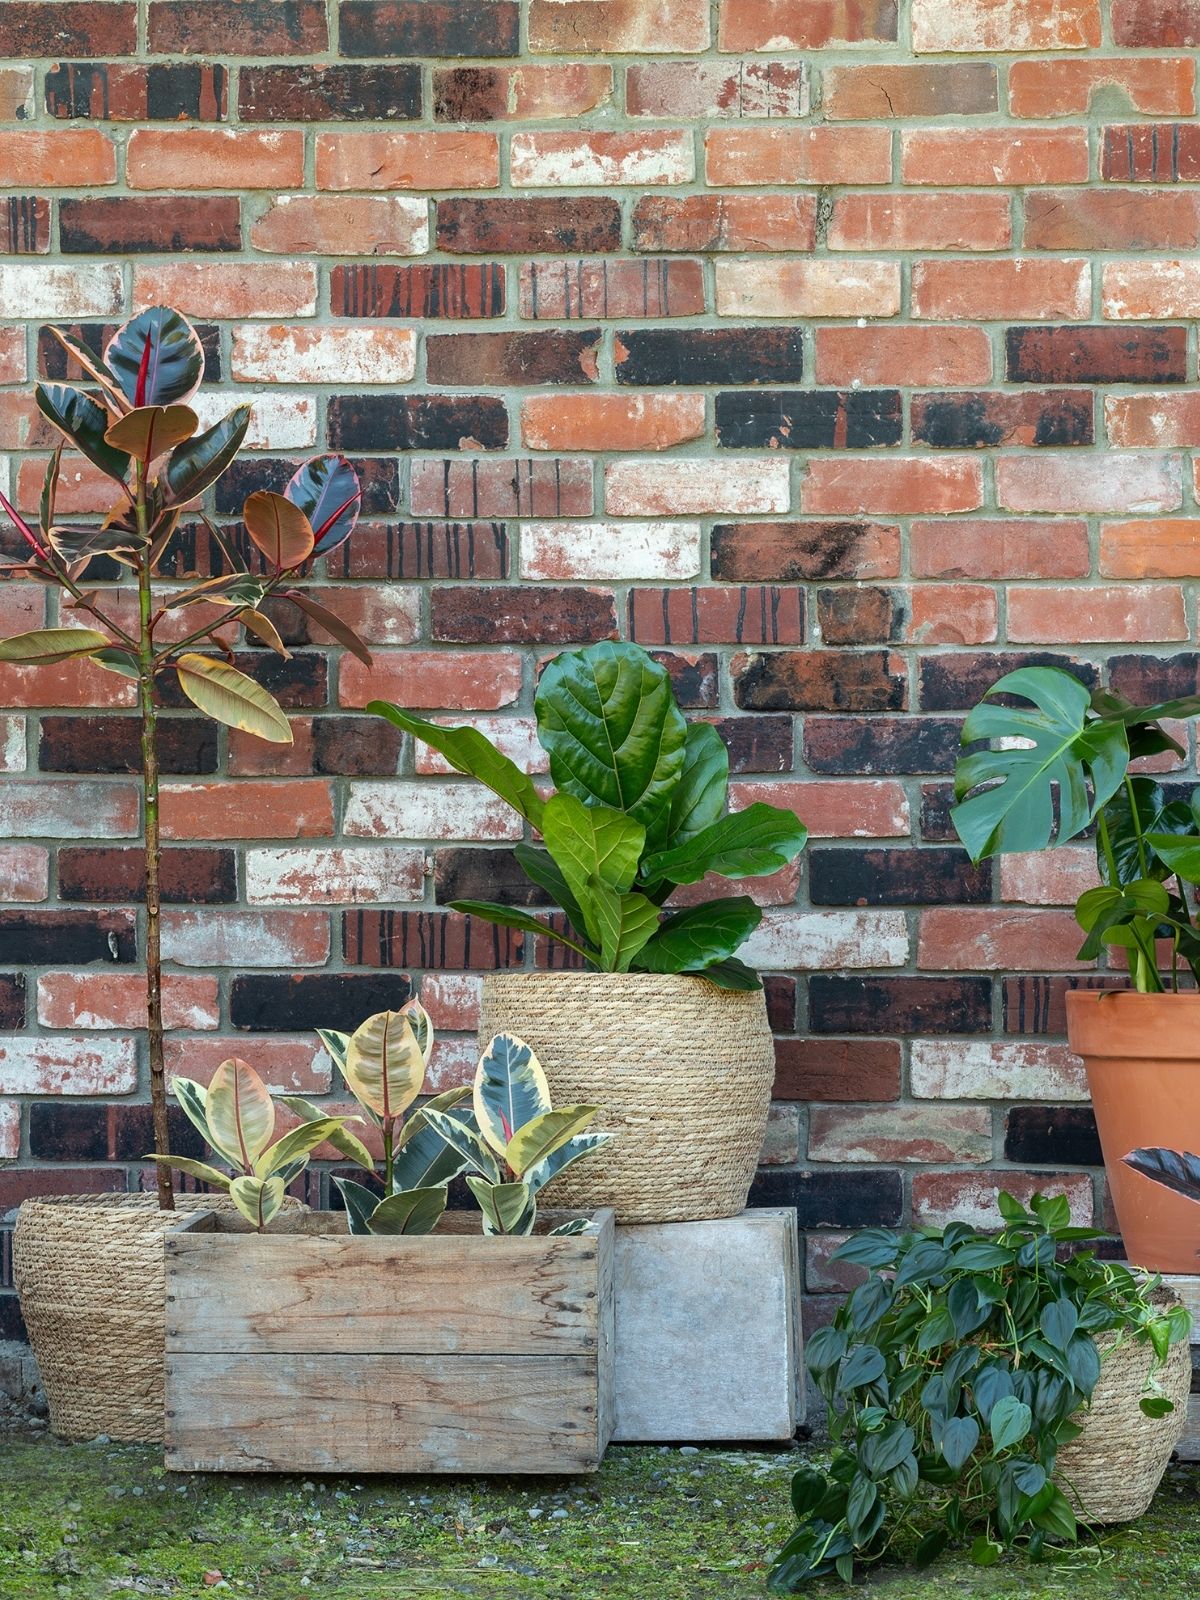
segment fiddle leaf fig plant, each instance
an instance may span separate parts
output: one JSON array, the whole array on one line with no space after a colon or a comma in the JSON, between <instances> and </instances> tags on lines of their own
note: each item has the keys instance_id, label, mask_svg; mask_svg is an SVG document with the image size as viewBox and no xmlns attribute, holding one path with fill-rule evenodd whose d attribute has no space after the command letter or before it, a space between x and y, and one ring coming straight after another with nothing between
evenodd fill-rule
<instances>
[{"instance_id":1,"label":"fiddle leaf fig plant","mask_svg":"<svg viewBox=\"0 0 1200 1600\"><path fill-rule=\"evenodd\" d=\"M738 879L774 873L791 862L806 843L807 831L792 812L760 803L727 815L728 754L716 728L706 722L687 723L678 707L668 672L637 644L606 641L578 652L565 652L546 665L535 698L538 739L547 753L555 791L544 799L535 783L475 728L440 726L380 700L367 707L438 751L453 768L485 784L543 836L544 849L523 841L514 852L523 871L565 914L572 931L564 934L524 911L485 901L455 901L452 908L500 925L555 938L600 971L700 974L724 988L753 990L762 986L757 976L735 953L762 918L749 896L723 898L668 914L661 909L677 887L697 883L709 873Z\"/></svg>"},{"instance_id":2,"label":"fiddle leaf fig plant","mask_svg":"<svg viewBox=\"0 0 1200 1600\"><path fill-rule=\"evenodd\" d=\"M951 821L973 861L1013 851L1036 851L1069 841L1095 826L1099 885L1080 895L1075 914L1085 936L1078 958L1097 959L1108 946L1125 951L1135 989L1152 994L1178 988L1181 966L1200 983L1200 928L1197 924L1195 886L1200 883L1200 790L1187 799L1171 797L1157 781L1129 770L1135 759L1183 749L1161 723L1200 716L1200 695L1139 707L1105 690L1094 691L1060 668L1029 666L1003 676L967 716L961 733L964 746L985 745L959 757ZM1160 971L1159 941L1169 950L1169 972Z\"/></svg>"},{"instance_id":3,"label":"fiddle leaf fig plant","mask_svg":"<svg viewBox=\"0 0 1200 1600\"><path fill-rule=\"evenodd\" d=\"M304 565L350 537L362 498L354 469L340 456L323 456L299 468L282 492L252 492L242 509L245 532L262 559L254 574L197 503L235 461L250 425L250 406L241 405L203 431L193 405L204 373L204 351L196 330L176 311L159 305L140 312L116 331L100 356L64 329L49 330L84 374L82 384L38 383L33 394L39 411L61 438L48 463L37 514L28 520L0 492L0 505L24 546L24 559L4 567L2 577L42 583L60 593L59 623L0 641L0 662L24 667L84 658L137 684L144 811L147 1009L151 1093L156 1144L169 1151L161 993L158 707L161 690L173 680L188 702L208 717L271 742L292 743L289 722L272 694L236 665L229 643L239 625L279 655L290 654L263 608L267 599L286 599L337 642L369 662L369 653L350 627L293 586ZM109 484L113 504L101 522L69 523L58 515L57 494L65 449L75 449ZM203 523L225 571L187 585L165 574L163 564L184 515ZM100 555L124 569L128 586L95 588L86 573ZM159 1205L173 1206L169 1166L159 1168Z\"/></svg>"}]
</instances>

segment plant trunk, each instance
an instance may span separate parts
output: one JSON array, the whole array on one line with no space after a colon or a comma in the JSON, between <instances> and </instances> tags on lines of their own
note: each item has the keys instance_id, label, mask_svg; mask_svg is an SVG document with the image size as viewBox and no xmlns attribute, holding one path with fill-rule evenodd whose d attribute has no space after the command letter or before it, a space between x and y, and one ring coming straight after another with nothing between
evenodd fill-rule
<instances>
[{"instance_id":1,"label":"plant trunk","mask_svg":"<svg viewBox=\"0 0 1200 1600\"><path fill-rule=\"evenodd\" d=\"M160 909L159 770L157 742L157 718L154 700L154 648L150 625L152 613L151 554L148 542L141 551L138 567L139 614L139 702L141 726L141 761L144 797L147 1015L152 1114L156 1152L165 1155L170 1151L163 1036ZM157 1164L157 1188L160 1210L175 1209L171 1170L162 1162ZM140 531L145 538L147 519L144 474L139 468L137 487L137 518Z\"/></svg>"}]
</instances>

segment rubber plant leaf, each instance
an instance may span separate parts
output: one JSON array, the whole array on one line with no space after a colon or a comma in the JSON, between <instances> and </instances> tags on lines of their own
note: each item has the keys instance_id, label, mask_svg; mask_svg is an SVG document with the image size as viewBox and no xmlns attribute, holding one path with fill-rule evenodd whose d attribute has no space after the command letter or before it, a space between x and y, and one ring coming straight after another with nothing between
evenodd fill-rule
<instances>
[{"instance_id":1,"label":"rubber plant leaf","mask_svg":"<svg viewBox=\"0 0 1200 1600\"><path fill-rule=\"evenodd\" d=\"M361 503L361 486L357 473L343 455L327 454L310 459L302 465L285 486L283 495L303 513L314 531L314 555L328 554L348 538L357 521Z\"/></svg>"},{"instance_id":2,"label":"rubber plant leaf","mask_svg":"<svg viewBox=\"0 0 1200 1600\"><path fill-rule=\"evenodd\" d=\"M50 325L47 330L72 360L76 362L86 376L96 383L113 403L119 414L130 408L130 403L115 380L113 375L103 364L102 360L80 339L66 330ZM68 370L66 377L73 376Z\"/></svg>"},{"instance_id":3,"label":"rubber plant leaf","mask_svg":"<svg viewBox=\"0 0 1200 1600\"><path fill-rule=\"evenodd\" d=\"M662 881L678 884L693 884L710 872L730 878L761 876L780 870L796 857L807 841L807 830L792 812L757 801L744 810L727 815L698 832L683 843L648 856L642 864L642 880L650 885Z\"/></svg>"},{"instance_id":4,"label":"rubber plant leaf","mask_svg":"<svg viewBox=\"0 0 1200 1600\"><path fill-rule=\"evenodd\" d=\"M474 1175L466 1177L466 1182L479 1203L483 1216L484 1232L491 1236L514 1235L527 1235L532 1232L536 1216L536 1201L528 1186L522 1182L497 1184L490 1183Z\"/></svg>"},{"instance_id":5,"label":"rubber plant leaf","mask_svg":"<svg viewBox=\"0 0 1200 1600\"><path fill-rule=\"evenodd\" d=\"M380 1235L423 1235L433 1232L447 1207L447 1193L445 1187L434 1186L395 1193L381 1200L372 1214L369 1223L370 1233Z\"/></svg>"},{"instance_id":6,"label":"rubber plant leaf","mask_svg":"<svg viewBox=\"0 0 1200 1600\"><path fill-rule=\"evenodd\" d=\"M337 1119L340 1125L326 1135L326 1141L344 1157L370 1172L374 1171L374 1159L364 1143L343 1124L342 1119ZM327 1120L327 1112L302 1097L293 1095L276 1095L275 1099L290 1110L305 1123L315 1123Z\"/></svg>"},{"instance_id":7,"label":"rubber plant leaf","mask_svg":"<svg viewBox=\"0 0 1200 1600\"><path fill-rule=\"evenodd\" d=\"M287 589L282 596L286 598L335 640L366 665L371 666L373 658L368 648L352 627L327 608L300 591Z\"/></svg>"},{"instance_id":8,"label":"rubber plant leaf","mask_svg":"<svg viewBox=\"0 0 1200 1600\"><path fill-rule=\"evenodd\" d=\"M539 740L550 756L551 773L558 789L581 800L625 812L644 827L652 844L666 832L672 798L683 772L687 727L675 700L669 673L636 644L605 641L581 652L563 652L545 667L535 698Z\"/></svg>"},{"instance_id":9,"label":"rubber plant leaf","mask_svg":"<svg viewBox=\"0 0 1200 1600\"><path fill-rule=\"evenodd\" d=\"M246 1062L238 1058L231 1058L219 1064L210 1081L205 1104L205 1113L214 1144L240 1171L249 1172L270 1143L275 1123L274 1105L262 1079Z\"/></svg>"},{"instance_id":10,"label":"rubber plant leaf","mask_svg":"<svg viewBox=\"0 0 1200 1600\"><path fill-rule=\"evenodd\" d=\"M1122 1158L1123 1164L1159 1185L1200 1203L1200 1155L1160 1147L1136 1148Z\"/></svg>"},{"instance_id":11,"label":"rubber plant leaf","mask_svg":"<svg viewBox=\"0 0 1200 1600\"><path fill-rule=\"evenodd\" d=\"M108 636L95 630L80 628L51 628L22 633L0 641L0 661L18 664L38 664L56 662L87 654L110 645Z\"/></svg>"},{"instance_id":12,"label":"rubber plant leaf","mask_svg":"<svg viewBox=\"0 0 1200 1600\"><path fill-rule=\"evenodd\" d=\"M128 454L107 442L106 435L110 422L109 414L89 396L71 386L38 384L35 388L35 401L40 411L88 460L110 479L124 484L129 473L130 459Z\"/></svg>"},{"instance_id":13,"label":"rubber plant leaf","mask_svg":"<svg viewBox=\"0 0 1200 1600\"><path fill-rule=\"evenodd\" d=\"M421 1051L426 1069L429 1065L435 1041L435 1031L431 1017L418 1000L414 998L406 1003L401 1009L408 1020ZM452 1095L458 1091L447 1091Z\"/></svg>"},{"instance_id":14,"label":"rubber plant leaf","mask_svg":"<svg viewBox=\"0 0 1200 1600\"><path fill-rule=\"evenodd\" d=\"M135 407L158 405L185 404L198 392L204 371L204 351L197 332L179 313L167 307L159 306L146 309L121 326L105 348L104 360L129 404Z\"/></svg>"},{"instance_id":15,"label":"rubber plant leaf","mask_svg":"<svg viewBox=\"0 0 1200 1600\"><path fill-rule=\"evenodd\" d=\"M509 1142L505 1155L509 1167L520 1177L558 1150L577 1134L582 1132L597 1114L599 1107L591 1105L576 1105L545 1112L517 1130Z\"/></svg>"},{"instance_id":16,"label":"rubber plant leaf","mask_svg":"<svg viewBox=\"0 0 1200 1600\"><path fill-rule=\"evenodd\" d=\"M748 897L738 896L684 909L668 917L638 955L634 964L636 969L664 973L692 972L701 971L732 956L761 920L762 912Z\"/></svg>"},{"instance_id":17,"label":"rubber plant leaf","mask_svg":"<svg viewBox=\"0 0 1200 1600\"><path fill-rule=\"evenodd\" d=\"M182 691L193 704L215 720L251 733L269 742L289 745L294 741L290 724L276 700L255 681L221 659L186 652L177 659L175 666Z\"/></svg>"},{"instance_id":18,"label":"rubber plant leaf","mask_svg":"<svg viewBox=\"0 0 1200 1600\"><path fill-rule=\"evenodd\" d=\"M395 1150L402 1149L422 1128L426 1111L449 1112L460 1106L463 1101L470 1099L472 1091L470 1085L461 1085L432 1097L407 1117L394 1142ZM473 1126L473 1114L468 1107L464 1115L469 1124Z\"/></svg>"},{"instance_id":19,"label":"rubber plant leaf","mask_svg":"<svg viewBox=\"0 0 1200 1600\"><path fill-rule=\"evenodd\" d=\"M501 1175L500 1169L495 1157L479 1134L461 1120L446 1113L434 1111L427 1106L422 1114L426 1117L428 1124L446 1143L463 1156L468 1164L493 1183L499 1183Z\"/></svg>"},{"instance_id":20,"label":"rubber plant leaf","mask_svg":"<svg viewBox=\"0 0 1200 1600\"><path fill-rule=\"evenodd\" d=\"M350 1235L361 1236L370 1234L370 1219L379 1203L379 1197L367 1187L334 1174L333 1180L342 1196L346 1210Z\"/></svg>"},{"instance_id":21,"label":"rubber plant leaf","mask_svg":"<svg viewBox=\"0 0 1200 1600\"><path fill-rule=\"evenodd\" d=\"M236 458L247 432L251 418L251 407L244 405L174 450L166 463L165 482L170 504L181 506L195 500L219 479Z\"/></svg>"},{"instance_id":22,"label":"rubber plant leaf","mask_svg":"<svg viewBox=\"0 0 1200 1600\"><path fill-rule=\"evenodd\" d=\"M140 407L124 415L108 427L105 435L106 443L137 460L147 464L193 437L198 427L198 417L189 407L181 405Z\"/></svg>"},{"instance_id":23,"label":"rubber plant leaf","mask_svg":"<svg viewBox=\"0 0 1200 1600\"><path fill-rule=\"evenodd\" d=\"M350 1037L342 1070L347 1085L358 1100L384 1120L400 1118L419 1096L425 1075L425 1065L421 1050L407 1017L401 1011L384 1011L369 1017Z\"/></svg>"},{"instance_id":24,"label":"rubber plant leaf","mask_svg":"<svg viewBox=\"0 0 1200 1600\"><path fill-rule=\"evenodd\" d=\"M326 1117L314 1122L306 1122L291 1130L260 1156L254 1167L258 1176L266 1176L282 1172L299 1160L302 1168L311 1152L326 1142L332 1143L332 1135L342 1128L344 1119L340 1117Z\"/></svg>"},{"instance_id":25,"label":"rubber plant leaf","mask_svg":"<svg viewBox=\"0 0 1200 1600\"><path fill-rule=\"evenodd\" d=\"M247 608L242 610L238 619L247 630L284 659L292 659L291 653L284 644L274 624L266 614L254 608Z\"/></svg>"},{"instance_id":26,"label":"rubber plant leaf","mask_svg":"<svg viewBox=\"0 0 1200 1600\"><path fill-rule=\"evenodd\" d=\"M408 1136L394 1158L392 1183L395 1192L444 1186L464 1172L470 1164L469 1159L459 1150L449 1145L429 1123L423 1122L410 1134L407 1123L405 1130ZM444 1113L453 1120L465 1121L463 1114Z\"/></svg>"},{"instance_id":27,"label":"rubber plant leaf","mask_svg":"<svg viewBox=\"0 0 1200 1600\"><path fill-rule=\"evenodd\" d=\"M163 1155L153 1154L149 1159L183 1172L224 1192L230 1188L230 1177L204 1162L172 1155Z\"/></svg>"},{"instance_id":28,"label":"rubber plant leaf","mask_svg":"<svg viewBox=\"0 0 1200 1600\"><path fill-rule=\"evenodd\" d=\"M550 1110L551 1102L549 1087L543 1070L535 1054L525 1042L510 1034L498 1034L491 1039L480 1058L473 1083L472 1102L476 1122L485 1140L498 1155L504 1156L514 1135L527 1123Z\"/></svg>"},{"instance_id":29,"label":"rubber plant leaf","mask_svg":"<svg viewBox=\"0 0 1200 1600\"><path fill-rule=\"evenodd\" d=\"M376 700L368 703L366 711L384 718L412 736L438 751L455 770L476 779L490 789L536 827L541 828L544 804L532 780L477 729L469 726L446 727L415 716L390 703Z\"/></svg>"},{"instance_id":30,"label":"rubber plant leaf","mask_svg":"<svg viewBox=\"0 0 1200 1600\"><path fill-rule=\"evenodd\" d=\"M312 555L314 548L314 532L304 513L285 497L270 491L258 490L248 496L243 507L243 522L250 538L276 571L286 571L300 566Z\"/></svg>"},{"instance_id":31,"label":"rubber plant leaf","mask_svg":"<svg viewBox=\"0 0 1200 1600\"><path fill-rule=\"evenodd\" d=\"M47 530L47 541L65 562L72 564L103 554L128 553L144 547L144 542L137 534L118 525L110 527L88 527L84 528L52 526Z\"/></svg>"},{"instance_id":32,"label":"rubber plant leaf","mask_svg":"<svg viewBox=\"0 0 1200 1600\"><path fill-rule=\"evenodd\" d=\"M181 1108L200 1133L206 1144L215 1149L216 1145L207 1119L206 1104L207 1091L204 1086L186 1078L179 1077L172 1079L172 1090Z\"/></svg>"},{"instance_id":33,"label":"rubber plant leaf","mask_svg":"<svg viewBox=\"0 0 1200 1600\"><path fill-rule=\"evenodd\" d=\"M585 1132L576 1135L524 1172L524 1180L535 1194L560 1173L576 1161L602 1148L617 1136L611 1132Z\"/></svg>"},{"instance_id":34,"label":"rubber plant leaf","mask_svg":"<svg viewBox=\"0 0 1200 1600\"><path fill-rule=\"evenodd\" d=\"M239 1212L259 1231L263 1231L282 1208L285 1196L285 1185L279 1176L263 1178L252 1176L240 1176L231 1181L229 1192Z\"/></svg>"},{"instance_id":35,"label":"rubber plant leaf","mask_svg":"<svg viewBox=\"0 0 1200 1600\"><path fill-rule=\"evenodd\" d=\"M955 778L956 803L951 812L952 823L973 861L1004 852L1045 849L1054 833L1054 790L1059 798L1058 843L1084 832L1123 781L1128 763L1128 746L1123 722L1089 719L1090 696L1085 684L1057 668L1029 667L1004 675L965 719L961 742L1002 741L1004 748L990 748L959 758ZM993 696L1018 695L1031 704L1021 707L997 704Z\"/></svg>"}]
</instances>

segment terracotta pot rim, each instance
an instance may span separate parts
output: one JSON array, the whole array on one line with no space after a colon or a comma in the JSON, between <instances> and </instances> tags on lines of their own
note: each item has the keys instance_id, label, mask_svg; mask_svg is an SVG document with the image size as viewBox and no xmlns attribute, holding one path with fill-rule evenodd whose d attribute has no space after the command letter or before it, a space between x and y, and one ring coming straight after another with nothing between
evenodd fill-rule
<instances>
[{"instance_id":1,"label":"terracotta pot rim","mask_svg":"<svg viewBox=\"0 0 1200 1600\"><path fill-rule=\"evenodd\" d=\"M1177 993L1142 993L1131 988L1121 989L1087 989L1067 990L1065 1001L1068 1010L1103 1001L1108 1006L1120 1005L1124 1009L1134 1005L1144 1008L1152 1006L1169 1006L1174 1008L1186 1003L1200 1008L1200 991L1188 991Z\"/></svg>"}]
</instances>

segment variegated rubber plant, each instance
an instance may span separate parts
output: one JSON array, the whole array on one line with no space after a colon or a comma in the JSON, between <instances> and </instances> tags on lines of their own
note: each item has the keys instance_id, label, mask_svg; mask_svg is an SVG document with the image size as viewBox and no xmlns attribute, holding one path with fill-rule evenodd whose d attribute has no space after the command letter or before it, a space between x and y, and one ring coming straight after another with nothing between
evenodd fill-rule
<instances>
[{"instance_id":1,"label":"variegated rubber plant","mask_svg":"<svg viewBox=\"0 0 1200 1600\"><path fill-rule=\"evenodd\" d=\"M82 385L39 383L33 392L39 412L61 437L49 460L36 518L27 521L0 493L0 504L24 545L23 560L0 569L3 578L39 581L62 591L59 624L0 640L0 661L24 667L84 658L137 683L145 822L146 954L150 1076L156 1145L169 1151L161 1001L159 791L156 692L172 677L187 700L208 717L271 741L290 744L293 733L274 696L235 665L228 639L239 624L282 657L289 653L263 605L270 598L287 600L326 633L369 664L371 656L351 628L293 584L311 557L328 553L351 535L362 498L357 476L345 458L328 454L307 462L280 493L260 489L246 499L241 520L256 552L256 573L199 508L201 498L233 464L246 437L251 411L243 404L205 430L191 404L203 379L204 351L195 329L172 309L154 306L118 329L100 355L63 329L50 330L84 374ZM56 498L65 446L72 446L111 485L115 502L102 522L70 526L57 515ZM183 515L206 526L220 573L185 585L162 570ZM125 589L96 589L87 570L98 556L112 559L136 584L136 607L124 605ZM174 1205L169 1169L160 1165L158 1192L164 1210Z\"/></svg>"},{"instance_id":2,"label":"variegated rubber plant","mask_svg":"<svg viewBox=\"0 0 1200 1600\"><path fill-rule=\"evenodd\" d=\"M272 1144L276 1118L274 1102L258 1074L245 1062L235 1057L219 1064L207 1087L180 1077L171 1085L180 1104L216 1156L230 1167L230 1176L207 1163L164 1153L154 1154L160 1167L179 1169L229 1194L239 1212L261 1233L282 1208L287 1187L304 1169L314 1148L327 1141L342 1149L341 1136L349 1138L344 1117L320 1117L303 1121Z\"/></svg>"}]
</instances>

